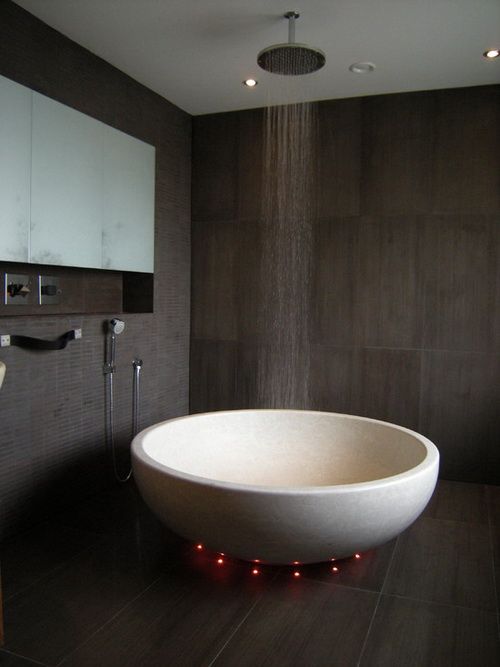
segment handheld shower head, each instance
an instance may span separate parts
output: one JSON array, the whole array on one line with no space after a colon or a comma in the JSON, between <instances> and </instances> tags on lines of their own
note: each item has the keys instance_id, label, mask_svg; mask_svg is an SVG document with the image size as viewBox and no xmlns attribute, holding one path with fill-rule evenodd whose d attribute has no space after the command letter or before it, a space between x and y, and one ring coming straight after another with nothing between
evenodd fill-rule
<instances>
[{"instance_id":1,"label":"handheld shower head","mask_svg":"<svg viewBox=\"0 0 500 667\"><path fill-rule=\"evenodd\" d=\"M125 327L125 323L121 320L117 318L113 318L105 323L106 342L105 343L105 361L103 369L105 375L114 373L115 369L116 339L116 336L124 331Z\"/></svg>"},{"instance_id":2,"label":"handheld shower head","mask_svg":"<svg viewBox=\"0 0 500 667\"><path fill-rule=\"evenodd\" d=\"M114 318L109 321L109 330L112 334L116 335L120 334L124 331L125 327L125 323L121 320L116 318Z\"/></svg>"}]
</instances>

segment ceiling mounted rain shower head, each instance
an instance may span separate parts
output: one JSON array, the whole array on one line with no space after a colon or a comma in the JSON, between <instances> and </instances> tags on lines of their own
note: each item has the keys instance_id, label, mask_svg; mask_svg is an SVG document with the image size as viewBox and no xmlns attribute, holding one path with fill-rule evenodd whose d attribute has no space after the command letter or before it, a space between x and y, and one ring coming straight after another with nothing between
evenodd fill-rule
<instances>
[{"instance_id":1,"label":"ceiling mounted rain shower head","mask_svg":"<svg viewBox=\"0 0 500 667\"><path fill-rule=\"evenodd\" d=\"M289 11L283 15L289 22L289 39L288 43L271 45L258 53L257 62L262 69L274 74L297 76L312 73L318 70L324 66L326 61L325 54L319 49L309 47L308 45L295 42L295 20L299 18L300 14L294 11Z\"/></svg>"}]
</instances>

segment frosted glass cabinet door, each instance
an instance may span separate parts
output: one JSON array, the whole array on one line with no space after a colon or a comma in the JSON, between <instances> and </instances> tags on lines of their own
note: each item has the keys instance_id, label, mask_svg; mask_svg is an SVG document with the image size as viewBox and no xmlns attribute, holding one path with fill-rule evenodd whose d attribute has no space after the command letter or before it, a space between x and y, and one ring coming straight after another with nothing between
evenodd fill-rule
<instances>
[{"instance_id":1,"label":"frosted glass cabinet door","mask_svg":"<svg viewBox=\"0 0 500 667\"><path fill-rule=\"evenodd\" d=\"M141 141L108 126L104 126L104 173L105 205L103 232L103 268L109 269L148 272L154 272L154 200L155 178L155 148Z\"/></svg>"},{"instance_id":2,"label":"frosted glass cabinet door","mask_svg":"<svg viewBox=\"0 0 500 667\"><path fill-rule=\"evenodd\" d=\"M0 260L24 262L29 262L29 220L31 153L31 90L0 76Z\"/></svg>"},{"instance_id":3,"label":"frosted glass cabinet door","mask_svg":"<svg viewBox=\"0 0 500 667\"><path fill-rule=\"evenodd\" d=\"M103 209L103 153L102 144L103 124L92 118L42 95L33 92L32 173L31 202L31 261L35 263L96 268L101 268L101 257Z\"/></svg>"}]
</instances>

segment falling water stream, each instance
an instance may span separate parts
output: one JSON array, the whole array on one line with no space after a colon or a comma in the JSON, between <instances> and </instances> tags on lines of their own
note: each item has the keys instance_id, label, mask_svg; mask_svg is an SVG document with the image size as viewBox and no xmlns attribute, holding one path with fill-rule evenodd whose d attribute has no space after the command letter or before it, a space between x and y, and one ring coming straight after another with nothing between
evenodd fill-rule
<instances>
[{"instance_id":1,"label":"falling water stream","mask_svg":"<svg viewBox=\"0 0 500 667\"><path fill-rule=\"evenodd\" d=\"M317 124L315 105L306 103L268 107L265 112L262 219L263 237L261 264L261 318L260 327L264 337L264 349L259 359L257 392L259 406L271 408L309 408L310 343L309 328L312 225L315 217L314 168Z\"/></svg>"}]
</instances>

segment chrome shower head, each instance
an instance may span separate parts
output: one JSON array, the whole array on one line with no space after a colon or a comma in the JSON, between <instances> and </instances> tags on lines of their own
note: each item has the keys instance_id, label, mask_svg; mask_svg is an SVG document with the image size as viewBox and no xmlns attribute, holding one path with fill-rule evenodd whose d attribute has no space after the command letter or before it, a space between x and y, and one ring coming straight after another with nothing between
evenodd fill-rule
<instances>
[{"instance_id":1,"label":"chrome shower head","mask_svg":"<svg viewBox=\"0 0 500 667\"><path fill-rule=\"evenodd\" d=\"M289 39L288 43L278 44L272 45L260 51L257 58L258 65L263 69L274 74L297 76L312 73L318 70L324 66L326 61L325 54L319 49L311 47L305 44L295 43L295 20L299 18L300 14L294 11L289 11L283 15L289 22Z\"/></svg>"},{"instance_id":2,"label":"chrome shower head","mask_svg":"<svg viewBox=\"0 0 500 667\"><path fill-rule=\"evenodd\" d=\"M125 322L119 319L114 318L109 321L109 326L108 324L109 330L110 332L115 335L121 334L124 331L125 327Z\"/></svg>"}]
</instances>

